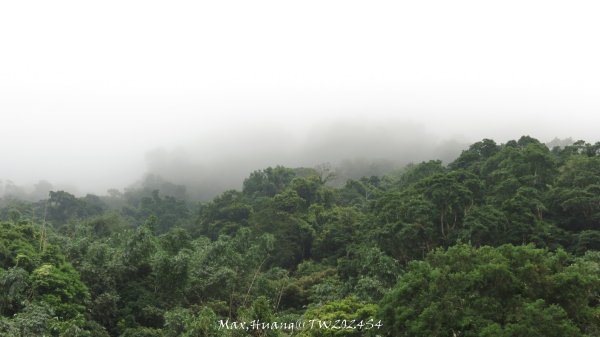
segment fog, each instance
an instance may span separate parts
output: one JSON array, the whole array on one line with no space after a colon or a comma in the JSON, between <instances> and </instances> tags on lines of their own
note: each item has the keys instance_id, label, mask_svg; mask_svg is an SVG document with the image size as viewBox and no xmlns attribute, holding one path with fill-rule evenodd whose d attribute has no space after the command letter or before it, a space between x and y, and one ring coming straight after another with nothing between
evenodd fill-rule
<instances>
[{"instance_id":1,"label":"fog","mask_svg":"<svg viewBox=\"0 0 600 337\"><path fill-rule=\"evenodd\" d=\"M600 23L595 16L600 7L596 2L510 1L495 4L476 1L369 2L347 1L305 1L296 3L275 1L164 2L158 1L105 1L95 4L77 1L34 1L0 3L0 179L2 192L23 188L39 198L50 189L65 189L80 195L90 192L104 194L108 188L124 189L152 172L172 182L187 184L198 197L207 197L228 188L238 188L250 171L274 165L310 167L328 162L344 176L387 172L410 162L432 159L452 160L467 144L489 137L501 143L527 134L545 142L557 137L599 141L600 116L600 45L595 42Z\"/></svg>"},{"instance_id":2,"label":"fog","mask_svg":"<svg viewBox=\"0 0 600 337\"><path fill-rule=\"evenodd\" d=\"M207 136L194 143L171 150L160 148L150 152L146 156L148 171L175 183L189 186L192 196L206 197L227 189L240 188L243 180L254 170L277 165L292 167L327 167L336 174L336 183L340 183L349 178L356 178L366 175L381 175L400 168L409 163L432 159L443 159L447 161L455 158L467 144L456 140L442 140L428 133L422 125L389 119L377 122L360 119L344 118L313 127L296 135L291 131L286 133L283 127L257 127L238 130L234 133L227 133Z\"/></svg>"}]
</instances>

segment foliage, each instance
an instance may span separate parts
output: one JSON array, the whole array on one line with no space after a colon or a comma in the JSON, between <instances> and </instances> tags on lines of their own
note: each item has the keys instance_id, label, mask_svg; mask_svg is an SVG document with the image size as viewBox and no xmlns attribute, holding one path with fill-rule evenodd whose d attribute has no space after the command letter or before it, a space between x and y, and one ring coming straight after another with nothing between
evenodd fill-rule
<instances>
[{"instance_id":1,"label":"foliage","mask_svg":"<svg viewBox=\"0 0 600 337\"><path fill-rule=\"evenodd\" d=\"M564 251L550 252L530 246L520 246L504 245L497 248L487 247L476 248L468 245L458 245L445 250L439 249L428 255L424 261L412 261L394 289L387 294L381 304L381 312L388 336L427 336L442 335L475 336L574 336L597 335L600 331L597 297L600 293L600 264L590 259L573 257Z\"/></svg>"},{"instance_id":2,"label":"foliage","mask_svg":"<svg viewBox=\"0 0 600 337\"><path fill-rule=\"evenodd\" d=\"M151 175L123 192L114 189L104 196L76 196L63 191L51 191L46 199L33 202L11 197L0 201L0 336L171 337L228 336L441 336L600 336L600 145L581 141L551 150L534 138L525 136L501 145L488 138L473 144L448 166L437 159L413 164L384 176L368 176L339 183L330 166L295 169L277 166L251 172L240 191L229 190L207 202L192 200L184 187ZM313 319L381 323L381 329L323 329L295 331L271 329L219 329L218 320L294 322ZM37 193L42 197L52 186L40 183Z\"/></svg>"}]
</instances>

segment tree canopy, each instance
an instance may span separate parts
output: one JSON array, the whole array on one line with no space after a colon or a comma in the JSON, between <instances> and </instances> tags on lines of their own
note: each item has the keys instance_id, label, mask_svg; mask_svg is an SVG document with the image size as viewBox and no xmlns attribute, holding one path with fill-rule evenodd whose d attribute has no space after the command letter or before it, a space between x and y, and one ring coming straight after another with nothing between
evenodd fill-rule
<instances>
[{"instance_id":1,"label":"tree canopy","mask_svg":"<svg viewBox=\"0 0 600 337\"><path fill-rule=\"evenodd\" d=\"M550 149L534 138L526 136L500 145L487 138L470 146L455 160L447 164L435 159L410 165L400 171L381 176L366 176L335 185L330 167L304 168L270 167L251 172L240 190L228 190L208 202L190 199L185 188L153 176L122 192L113 189L105 196L78 196L62 191L51 191L47 198L34 202L12 198L0 198L0 336L181 337L216 336L515 336L600 336L600 145L581 142ZM258 322L319 323L317 328L224 328L225 324Z\"/></svg>"}]
</instances>

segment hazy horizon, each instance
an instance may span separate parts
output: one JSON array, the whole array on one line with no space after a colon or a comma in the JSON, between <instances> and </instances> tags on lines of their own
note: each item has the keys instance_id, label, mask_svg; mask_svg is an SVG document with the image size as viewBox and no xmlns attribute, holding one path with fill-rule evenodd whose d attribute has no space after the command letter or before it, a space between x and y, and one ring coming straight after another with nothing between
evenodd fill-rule
<instances>
[{"instance_id":1,"label":"hazy horizon","mask_svg":"<svg viewBox=\"0 0 600 337\"><path fill-rule=\"evenodd\" d=\"M157 173L168 179L230 187L253 170L275 165L312 166L326 162L390 160L397 164L437 158L449 159L466 145L488 137L501 143L527 134L546 142L556 137L599 142L600 108L600 46L594 42L600 23L595 16L599 7L595 2L509 1L499 3L426 1L416 3L343 1L288 3L273 1L222 1L217 3L138 1L107 1L95 4L72 1L0 3L0 121L2 125L0 180L28 187L44 179L57 188L102 194L109 188L125 188L147 173Z\"/></svg>"}]
</instances>

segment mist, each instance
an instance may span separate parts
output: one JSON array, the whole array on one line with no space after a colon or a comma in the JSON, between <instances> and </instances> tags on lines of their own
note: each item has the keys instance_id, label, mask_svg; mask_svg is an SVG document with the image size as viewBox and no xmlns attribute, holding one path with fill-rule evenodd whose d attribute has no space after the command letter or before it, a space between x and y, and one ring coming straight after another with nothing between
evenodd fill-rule
<instances>
[{"instance_id":1,"label":"mist","mask_svg":"<svg viewBox=\"0 0 600 337\"><path fill-rule=\"evenodd\" d=\"M192 197L203 199L214 195L227 189L240 189L244 178L252 171L272 166L281 165L294 168L299 167L312 168L325 165L336 174L336 183L342 183L349 178L358 178L362 176L381 175L401 168L406 164L435 158L447 161L454 159L467 144L457 140L442 140L428 133L422 125L394 120L383 122L369 122L357 119L345 119L317 126L296 137L282 132L278 128L241 130L233 134L224 134L173 149L159 148L146 154L147 173L157 175L169 181L186 186Z\"/></svg>"},{"instance_id":2,"label":"mist","mask_svg":"<svg viewBox=\"0 0 600 337\"><path fill-rule=\"evenodd\" d=\"M82 196L87 193L105 194L109 188L124 189L152 174L186 186L190 195L203 199L230 188L238 188L251 171L275 165L307 167L328 163L343 177L385 173L409 163L432 159L452 160L468 144L488 137L501 143L527 134L546 142L556 137L599 141L600 107L600 45L594 42L600 23L595 16L599 6L590 0L568 5L551 1L510 1L490 5L475 1L400 3L386 0L374 5L356 1L284 3L274 1L201 3L184 1L175 5L158 2L136 1L87 4L75 1L35 2L31 3L7 2L0 4L0 136L0 176L2 193L39 197L51 190L63 189Z\"/></svg>"},{"instance_id":3,"label":"mist","mask_svg":"<svg viewBox=\"0 0 600 337\"><path fill-rule=\"evenodd\" d=\"M163 182L185 186L186 197L196 200L207 200L229 189L241 189L243 181L252 171L279 165L295 168L326 167L336 175L331 184L341 185L348 179L355 179L365 176L388 174L401 169L410 163L439 159L446 163L452 161L475 140L459 135L443 138L427 129L425 124L389 116L376 118L360 116L333 118L301 128L290 128L287 124L265 123L243 127L221 128L204 133L187 135L190 140L175 144L171 141L165 141L152 148L135 148L126 142L109 150L114 156L98 156L82 151L79 156L66 157L60 149L54 153L60 158L58 163L51 161L28 173L30 180L24 179L25 184L21 185L10 179L4 179L0 190L3 194L30 200L45 199L51 190L64 190L80 196L90 193L105 195L109 189L123 191L130 188L157 187ZM52 177L53 170L47 170L57 163L64 171L56 170L56 174ZM136 154L131 158L124 158L126 153ZM514 138L521 136L514 133Z\"/></svg>"}]
</instances>

